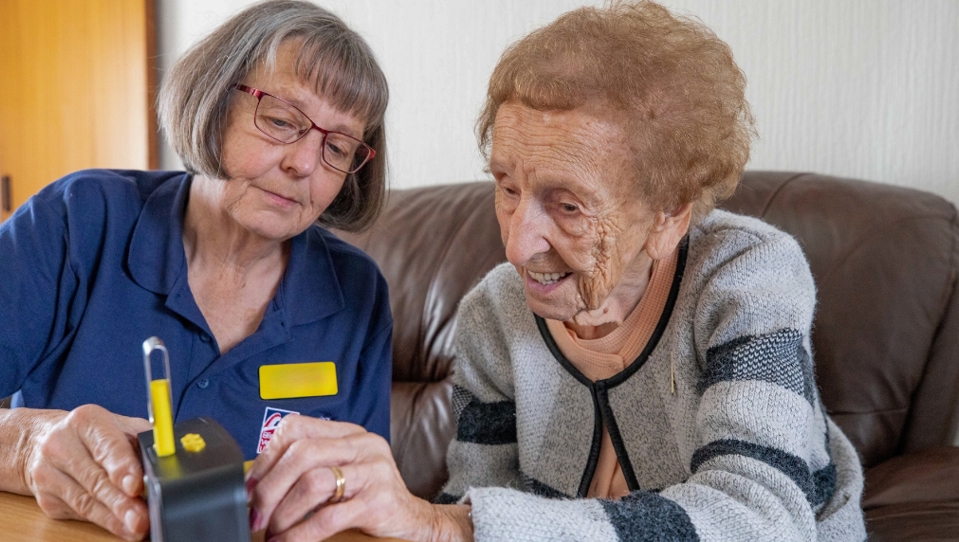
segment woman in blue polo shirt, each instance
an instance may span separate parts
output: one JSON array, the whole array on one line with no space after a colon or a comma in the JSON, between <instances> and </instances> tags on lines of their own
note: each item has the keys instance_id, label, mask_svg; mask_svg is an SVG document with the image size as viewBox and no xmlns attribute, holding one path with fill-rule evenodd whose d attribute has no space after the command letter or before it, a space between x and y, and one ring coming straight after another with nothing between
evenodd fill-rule
<instances>
[{"instance_id":1,"label":"woman in blue polo shirt","mask_svg":"<svg viewBox=\"0 0 959 542\"><path fill-rule=\"evenodd\" d=\"M224 425L250 459L264 448L278 420L289 412L356 423L388 439L391 324L386 284L372 260L322 227L361 230L377 216L385 192L385 135L383 123L388 94L385 78L366 43L334 15L308 2L281 1L258 4L240 13L188 51L165 78L159 100L160 120L187 172L89 170L74 173L46 187L0 227L0 397L12 395L12 409L0 410L0 490L33 495L48 515L90 520L127 539L141 539L148 527L138 456L131 443L138 432L149 429L141 343L153 335L163 340L170 354L174 421L208 415ZM303 363L321 364L324 383L292 389L269 380L261 367L292 371Z\"/></svg>"}]
</instances>

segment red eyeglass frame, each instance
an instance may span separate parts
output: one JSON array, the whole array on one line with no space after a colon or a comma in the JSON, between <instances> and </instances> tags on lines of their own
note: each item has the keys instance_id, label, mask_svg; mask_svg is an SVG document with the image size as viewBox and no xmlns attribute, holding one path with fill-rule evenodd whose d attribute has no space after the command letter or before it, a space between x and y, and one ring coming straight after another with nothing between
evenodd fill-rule
<instances>
[{"instance_id":1,"label":"red eyeglass frame","mask_svg":"<svg viewBox=\"0 0 959 542\"><path fill-rule=\"evenodd\" d=\"M255 122L254 126L262 133L273 140L283 144L292 144L306 136L313 129L319 131L323 136L321 157L324 163L336 170L347 174L354 174L373 159L376 154L376 150L358 138L342 132L327 130L320 127L307 115L301 110L290 102L279 97L256 88L237 83L231 86L231 88L254 96L257 100L257 110L259 106L262 96L267 96L280 101L291 107L298 112L311 123L311 127L303 132L300 136L291 141L284 141L276 138L266 132ZM334 165L327 160L325 156L325 144L327 136L332 133L343 136L351 139L359 143L357 149L364 148L369 152L364 161L351 171L344 170ZM254 119L255 121L256 115L254 112Z\"/></svg>"}]
</instances>

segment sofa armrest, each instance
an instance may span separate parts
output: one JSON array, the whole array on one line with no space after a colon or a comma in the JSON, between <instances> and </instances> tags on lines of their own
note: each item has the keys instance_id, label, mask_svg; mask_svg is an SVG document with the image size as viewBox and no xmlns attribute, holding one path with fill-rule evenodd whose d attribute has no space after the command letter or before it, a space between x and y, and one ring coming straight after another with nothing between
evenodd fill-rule
<instances>
[{"instance_id":1,"label":"sofa armrest","mask_svg":"<svg viewBox=\"0 0 959 542\"><path fill-rule=\"evenodd\" d=\"M865 488L862 507L866 510L893 505L928 502L959 502L959 447L949 446L939 446L916 452L895 457L867 470L865 474Z\"/></svg>"}]
</instances>

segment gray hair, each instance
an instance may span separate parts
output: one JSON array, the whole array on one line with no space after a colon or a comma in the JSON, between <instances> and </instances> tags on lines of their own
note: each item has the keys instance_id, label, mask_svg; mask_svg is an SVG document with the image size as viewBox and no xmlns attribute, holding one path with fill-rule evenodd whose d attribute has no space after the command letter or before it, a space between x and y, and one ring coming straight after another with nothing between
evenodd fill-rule
<instances>
[{"instance_id":1,"label":"gray hair","mask_svg":"<svg viewBox=\"0 0 959 542\"><path fill-rule=\"evenodd\" d=\"M339 110L367 120L363 140L376 151L376 157L357 173L348 175L341 191L319 219L320 224L350 231L361 231L373 222L382 207L386 188L386 143L384 117L388 99L388 89L385 77L367 43L334 14L310 2L295 0L268 0L249 7L235 15L190 49L178 60L164 79L157 98L160 123L188 172L219 178L229 177L221 164L223 130L229 113L231 88L262 64L271 69L275 66L277 49L288 40L298 40L300 47L294 66L296 76Z\"/></svg>"}]
</instances>

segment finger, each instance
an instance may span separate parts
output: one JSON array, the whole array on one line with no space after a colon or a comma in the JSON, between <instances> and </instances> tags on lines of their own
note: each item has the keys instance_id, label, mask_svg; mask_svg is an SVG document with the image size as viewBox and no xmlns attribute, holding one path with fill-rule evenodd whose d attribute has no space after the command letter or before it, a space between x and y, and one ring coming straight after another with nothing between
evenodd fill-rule
<instances>
[{"instance_id":1,"label":"finger","mask_svg":"<svg viewBox=\"0 0 959 542\"><path fill-rule=\"evenodd\" d=\"M271 533L282 533L291 540L322 539L342 530L355 527L375 536L387 536L408 537L422 525L413 520L414 517L429 517L415 511L431 505L410 495L393 461L387 441L372 434L367 434L338 439L337 443L347 449L361 451L360 457L339 466L345 481L344 502L319 506L315 512L303 518L305 506L296 502L305 499L310 506L318 502L326 503L335 488L335 475L330 474L327 481L300 479L287 494L270 517ZM307 484L314 486L308 490Z\"/></svg>"},{"instance_id":2,"label":"finger","mask_svg":"<svg viewBox=\"0 0 959 542\"><path fill-rule=\"evenodd\" d=\"M92 522L123 538L132 539L140 539L146 532L148 525L147 510L141 501L123 516L119 516L109 507L88 492L75 480L64 472L48 470L43 473L45 487L57 487L56 494L44 491L37 496L37 502L48 516L60 519L81 519Z\"/></svg>"},{"instance_id":3,"label":"finger","mask_svg":"<svg viewBox=\"0 0 959 542\"><path fill-rule=\"evenodd\" d=\"M43 479L44 486L35 492L34 496L38 505L45 514L50 517L56 519L85 519L78 514L74 509L60 498L60 495L65 495L66 491L62 488L62 484L66 481L75 484L75 482L70 478L58 471L47 473L42 473L37 477ZM57 479L57 491L50 490L49 479L53 474L63 476L63 479Z\"/></svg>"},{"instance_id":4,"label":"finger","mask_svg":"<svg viewBox=\"0 0 959 542\"><path fill-rule=\"evenodd\" d=\"M110 480L106 472L93 456L91 451L77 434L85 431L84 426L90 422L86 418L95 412L88 411L68 415L50 435L37 449L38 454L32 460L30 469L32 473L32 489L35 494L46 493L63 497L66 491L76 485L85 493L95 497L101 503L110 507L114 515L121 518L133 503ZM68 499L63 499L73 508L74 502Z\"/></svg>"},{"instance_id":5,"label":"finger","mask_svg":"<svg viewBox=\"0 0 959 542\"><path fill-rule=\"evenodd\" d=\"M94 496L83 490L79 485L75 485L63 495L64 501L81 517L103 527L118 536L129 539L138 539L145 535L149 524L148 517L148 511L142 502L136 504L125 510L122 516L116 515L110 507L101 502Z\"/></svg>"},{"instance_id":6,"label":"finger","mask_svg":"<svg viewBox=\"0 0 959 542\"><path fill-rule=\"evenodd\" d=\"M354 463L366 463L373 466L372 470L392 472L396 475L388 477L389 481L405 486L396 469L389 445L382 437L372 433L350 433L345 437L330 439L307 438L295 441L287 447L285 452L258 483L251 497L251 503L264 518L268 518L279 502L290 490L300 477L312 469L334 465L343 468Z\"/></svg>"},{"instance_id":7,"label":"finger","mask_svg":"<svg viewBox=\"0 0 959 542\"><path fill-rule=\"evenodd\" d=\"M281 500L269 517L269 526L272 532L283 532L304 519L329 502L336 490L336 476L329 467L318 467L303 474Z\"/></svg>"},{"instance_id":8,"label":"finger","mask_svg":"<svg viewBox=\"0 0 959 542\"><path fill-rule=\"evenodd\" d=\"M326 478L330 465L336 465L345 471L356 467L356 463L364 464L357 471L369 475L376 473L377 480L390 491L399 490L405 492L406 487L395 467L389 445L381 436L365 432L351 432L348 436L332 439L302 439L290 444L272 468L256 486L251 498L252 516L258 520L253 523L254 530L273 520L273 515L280 503L306 474L319 468L308 476ZM305 501L290 506L277 521L284 527L301 519L304 512L319 504L325 503L335 490L335 476L331 476L332 483L312 482L306 479L301 486L300 495ZM348 482L345 497L350 497L365 484L365 480L354 476L354 481L359 483Z\"/></svg>"},{"instance_id":9,"label":"finger","mask_svg":"<svg viewBox=\"0 0 959 542\"><path fill-rule=\"evenodd\" d=\"M142 499L130 497L113 484L103 469L93 462L85 462L86 468L73 469L70 473L77 489L72 493L66 493L64 499L80 514L86 514L88 510L96 512L96 516L83 516L99 524L104 514L104 510L121 522L129 535L144 534L148 526L147 509ZM87 499L95 501L87 504ZM119 533L111 528L111 532Z\"/></svg>"},{"instance_id":10,"label":"finger","mask_svg":"<svg viewBox=\"0 0 959 542\"><path fill-rule=\"evenodd\" d=\"M147 420L142 418L130 417L119 415L113 415L119 428L130 437L134 438L140 433L152 430L152 424Z\"/></svg>"},{"instance_id":11,"label":"finger","mask_svg":"<svg viewBox=\"0 0 959 542\"><path fill-rule=\"evenodd\" d=\"M352 459L354 451L345 446L342 439L323 439L313 438L296 441L286 448L286 452L278 459L274 465L257 484L251 499L251 505L264 520L269 520L275 508L302 476L316 469L328 469L328 465L342 465ZM318 503L312 501L313 506Z\"/></svg>"},{"instance_id":12,"label":"finger","mask_svg":"<svg viewBox=\"0 0 959 542\"><path fill-rule=\"evenodd\" d=\"M248 473L248 477L259 481L286 452L287 448L294 443L306 439L318 438L333 439L366 432L363 427L350 423L325 420L295 414L284 417L270 441L265 451L257 457Z\"/></svg>"},{"instance_id":13,"label":"finger","mask_svg":"<svg viewBox=\"0 0 959 542\"><path fill-rule=\"evenodd\" d=\"M330 498L336 493L336 476L329 467L319 467L301 476L283 498L269 517L270 530L277 533L286 531L303 521L330 508L338 507L345 502L362 503L370 510L380 510L376 514L364 516L362 526L377 529L381 528L368 522L381 520L383 511L397 509L395 498L407 494L407 490L392 463L379 458L372 462L352 462L339 467L345 483L341 500L337 503L329 503ZM345 523L336 522L338 530L362 525L350 523L355 520L350 516Z\"/></svg>"},{"instance_id":14,"label":"finger","mask_svg":"<svg viewBox=\"0 0 959 542\"><path fill-rule=\"evenodd\" d=\"M119 427L126 435L134 455L137 459L137 464L140 474L135 474L131 476L128 474L123 476L119 483L122 490L130 497L138 497L142 495L144 491L141 461L141 451L137 437L139 433L152 430L152 424L147 420L141 418L137 418L115 415Z\"/></svg>"},{"instance_id":15,"label":"finger","mask_svg":"<svg viewBox=\"0 0 959 542\"><path fill-rule=\"evenodd\" d=\"M128 499L140 495L143 474L140 460L129 439L124 422L118 421L116 416L102 409L90 412L80 411L85 407L80 407L70 414L79 418L76 431L81 442L89 452L94 462L102 468L110 483L105 485L95 472L88 472L94 477L77 479L81 485L104 501L116 501L113 490L118 488Z\"/></svg>"},{"instance_id":16,"label":"finger","mask_svg":"<svg viewBox=\"0 0 959 542\"><path fill-rule=\"evenodd\" d=\"M320 508L315 514L284 531L271 531L274 535L270 542L280 542L304 540L324 540L342 531L359 526L363 517L369 515L368 505L360 500L351 500Z\"/></svg>"},{"instance_id":17,"label":"finger","mask_svg":"<svg viewBox=\"0 0 959 542\"><path fill-rule=\"evenodd\" d=\"M121 487L122 483L134 490L142 483L142 471L137 457L125 434L118 426L113 414L100 407L92 405L85 405L73 410L63 421L63 430L58 438L52 438L44 443L43 456L47 458L51 466L59 469L72 478L85 492L110 509L113 515L122 519L128 518L132 526L139 525L140 512L144 507L141 499L128 495Z\"/></svg>"}]
</instances>

